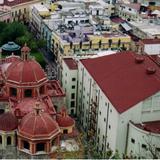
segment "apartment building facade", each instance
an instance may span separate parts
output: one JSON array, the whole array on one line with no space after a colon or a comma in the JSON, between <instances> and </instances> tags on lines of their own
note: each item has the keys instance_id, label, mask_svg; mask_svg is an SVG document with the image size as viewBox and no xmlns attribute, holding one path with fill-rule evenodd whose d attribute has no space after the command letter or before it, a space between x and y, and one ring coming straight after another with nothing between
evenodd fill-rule
<instances>
[{"instance_id":1,"label":"apartment building facade","mask_svg":"<svg viewBox=\"0 0 160 160\"><path fill-rule=\"evenodd\" d=\"M159 72L156 64L148 57L139 57L135 54L127 52L103 57L100 58L81 60L78 66L78 94L77 113L80 118L80 123L88 134L89 138L97 147L97 151L104 153L109 150L115 151L118 150L121 156L124 154L130 155L131 154L136 157L151 157L148 144L149 138L153 138L152 145L158 150L159 146L158 139L159 135L158 131L159 127L151 129L154 124L159 123L159 111L160 109L158 104L159 100L159 84L155 84L157 80L154 78ZM148 130L142 126L147 124L148 126ZM153 125L148 125L148 124L152 121ZM148 84L148 80L150 81L149 86L144 83ZM126 63L129 66L126 68ZM152 80L154 81L152 86ZM123 68L124 65L126 69ZM136 79L134 76L135 73Z\"/></svg>"}]
</instances>

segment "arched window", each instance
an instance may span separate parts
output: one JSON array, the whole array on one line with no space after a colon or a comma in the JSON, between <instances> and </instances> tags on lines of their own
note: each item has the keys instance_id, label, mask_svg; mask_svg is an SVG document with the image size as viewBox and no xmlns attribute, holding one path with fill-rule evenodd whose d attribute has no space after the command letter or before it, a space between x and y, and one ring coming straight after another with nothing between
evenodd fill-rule
<instances>
[{"instance_id":1,"label":"arched window","mask_svg":"<svg viewBox=\"0 0 160 160\"><path fill-rule=\"evenodd\" d=\"M59 106L54 105L55 110L57 111L58 107Z\"/></svg>"},{"instance_id":2,"label":"arched window","mask_svg":"<svg viewBox=\"0 0 160 160\"><path fill-rule=\"evenodd\" d=\"M51 143L53 147L56 143L56 139L53 139Z\"/></svg>"},{"instance_id":3,"label":"arched window","mask_svg":"<svg viewBox=\"0 0 160 160\"><path fill-rule=\"evenodd\" d=\"M23 148L24 148L29 150L30 149L30 145L27 141L23 141Z\"/></svg>"},{"instance_id":4,"label":"arched window","mask_svg":"<svg viewBox=\"0 0 160 160\"><path fill-rule=\"evenodd\" d=\"M39 90L40 94L44 94L44 86L41 86Z\"/></svg>"},{"instance_id":5,"label":"arched window","mask_svg":"<svg viewBox=\"0 0 160 160\"><path fill-rule=\"evenodd\" d=\"M7 138L7 145L11 145L11 137L9 135Z\"/></svg>"},{"instance_id":6,"label":"arched window","mask_svg":"<svg viewBox=\"0 0 160 160\"><path fill-rule=\"evenodd\" d=\"M0 144L2 144L2 136L0 134Z\"/></svg>"},{"instance_id":7,"label":"arched window","mask_svg":"<svg viewBox=\"0 0 160 160\"><path fill-rule=\"evenodd\" d=\"M66 129L64 129L63 132L63 134L68 134L68 130Z\"/></svg>"},{"instance_id":8,"label":"arched window","mask_svg":"<svg viewBox=\"0 0 160 160\"><path fill-rule=\"evenodd\" d=\"M16 98L17 94L17 89L16 88L12 88L11 86L10 91L10 96L15 96Z\"/></svg>"},{"instance_id":9,"label":"arched window","mask_svg":"<svg viewBox=\"0 0 160 160\"><path fill-rule=\"evenodd\" d=\"M37 153L39 151L45 151L45 143L37 143L36 145L36 149Z\"/></svg>"},{"instance_id":10,"label":"arched window","mask_svg":"<svg viewBox=\"0 0 160 160\"><path fill-rule=\"evenodd\" d=\"M24 92L24 97L32 97L32 90L30 89L26 89Z\"/></svg>"},{"instance_id":11,"label":"arched window","mask_svg":"<svg viewBox=\"0 0 160 160\"><path fill-rule=\"evenodd\" d=\"M0 114L2 114L6 111L4 109L0 109Z\"/></svg>"}]
</instances>

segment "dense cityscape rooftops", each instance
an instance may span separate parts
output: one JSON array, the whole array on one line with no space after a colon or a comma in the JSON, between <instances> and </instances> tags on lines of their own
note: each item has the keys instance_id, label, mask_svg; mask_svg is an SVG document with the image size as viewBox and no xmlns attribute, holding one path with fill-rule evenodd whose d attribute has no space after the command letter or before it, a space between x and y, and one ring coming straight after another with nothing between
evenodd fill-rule
<instances>
[{"instance_id":1,"label":"dense cityscape rooftops","mask_svg":"<svg viewBox=\"0 0 160 160\"><path fill-rule=\"evenodd\" d=\"M0 158L16 158L68 159L72 158L89 159L145 159L147 158L156 159L160 158L160 83L160 0L45 0L0 0L0 57ZM23 43L24 47L20 48Z\"/></svg>"}]
</instances>

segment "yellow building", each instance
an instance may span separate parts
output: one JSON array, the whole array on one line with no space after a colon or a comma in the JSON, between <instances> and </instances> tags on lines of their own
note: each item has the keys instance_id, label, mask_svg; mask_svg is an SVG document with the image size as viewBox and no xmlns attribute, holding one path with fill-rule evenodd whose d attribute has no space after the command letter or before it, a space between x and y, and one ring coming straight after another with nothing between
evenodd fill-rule
<instances>
[{"instance_id":1,"label":"yellow building","mask_svg":"<svg viewBox=\"0 0 160 160\"><path fill-rule=\"evenodd\" d=\"M104 50L112 49L114 50L122 48L126 50L127 50L130 48L131 40L130 36L117 32L109 34L93 35L89 35L87 36L87 40L83 42L82 41L78 42L69 42L66 40L62 39L62 36L60 36L56 33L53 33L52 42L52 50L55 55L56 58L59 59L59 56L67 56L75 54L78 52L83 52L84 50L87 54L87 51Z\"/></svg>"}]
</instances>

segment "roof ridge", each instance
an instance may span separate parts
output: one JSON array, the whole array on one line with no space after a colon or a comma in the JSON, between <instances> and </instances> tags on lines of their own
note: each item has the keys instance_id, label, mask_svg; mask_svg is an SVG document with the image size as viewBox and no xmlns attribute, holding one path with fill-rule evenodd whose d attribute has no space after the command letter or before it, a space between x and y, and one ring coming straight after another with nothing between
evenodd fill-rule
<instances>
[{"instance_id":1,"label":"roof ridge","mask_svg":"<svg viewBox=\"0 0 160 160\"><path fill-rule=\"evenodd\" d=\"M44 125L47 131L48 132L49 132L48 129L50 127L47 127L46 121L45 121L43 116L40 114L40 116L45 125ZM45 115L48 113L44 113L45 112L41 113ZM48 114L47 116L48 119Z\"/></svg>"},{"instance_id":2,"label":"roof ridge","mask_svg":"<svg viewBox=\"0 0 160 160\"><path fill-rule=\"evenodd\" d=\"M38 82L37 77L35 72L35 68L31 65L30 65L32 69L33 75L34 73L34 77L36 81L37 82ZM29 62L31 62L30 60Z\"/></svg>"}]
</instances>

